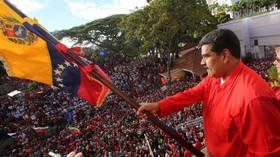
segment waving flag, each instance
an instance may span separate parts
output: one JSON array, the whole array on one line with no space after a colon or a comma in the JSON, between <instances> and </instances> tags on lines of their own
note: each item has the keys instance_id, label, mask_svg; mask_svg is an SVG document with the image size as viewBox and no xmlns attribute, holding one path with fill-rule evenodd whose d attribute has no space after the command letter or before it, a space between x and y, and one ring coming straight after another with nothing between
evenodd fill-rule
<instances>
[{"instance_id":1,"label":"waving flag","mask_svg":"<svg viewBox=\"0 0 280 157\"><path fill-rule=\"evenodd\" d=\"M90 76L90 70L94 69L100 73L105 78L109 79L107 75L96 65L92 63L85 67L82 67L72 60L66 57L59 48L63 47L65 51L71 50L59 43L54 43L50 41L42 34L36 30L33 26L37 22L26 17L24 18L16 12L4 1L0 0L0 58L4 65L9 76L32 80L44 83L56 87L61 88L78 96L86 100L90 103L99 106L102 104L109 91L109 89L96 79ZM73 50L75 53L79 53L74 48Z\"/></svg>"},{"instance_id":2,"label":"waving flag","mask_svg":"<svg viewBox=\"0 0 280 157\"><path fill-rule=\"evenodd\" d=\"M42 127L36 127L34 126L33 128L35 132L39 133L43 133L45 132L50 128L48 126Z\"/></svg>"}]
</instances>

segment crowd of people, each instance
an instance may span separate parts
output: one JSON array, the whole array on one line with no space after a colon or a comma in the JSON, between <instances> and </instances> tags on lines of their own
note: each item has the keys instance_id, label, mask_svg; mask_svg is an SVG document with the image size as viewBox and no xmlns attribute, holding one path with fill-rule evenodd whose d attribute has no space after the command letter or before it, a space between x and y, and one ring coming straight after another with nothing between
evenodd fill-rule
<instances>
[{"instance_id":1,"label":"crowd of people","mask_svg":"<svg viewBox=\"0 0 280 157\"><path fill-rule=\"evenodd\" d=\"M190 152L184 148L158 128L148 121L137 116L134 110L117 96L113 92L108 95L103 106L99 108L91 105L77 97L73 97L68 93L40 84L37 89L27 90L27 85L29 81L16 79L5 76L1 80L1 87L2 91L10 91L13 89L19 89L23 92L15 97L1 96L0 111L0 137L1 141L0 148L0 156L10 157L13 156L48 156L49 152L65 155L75 150L79 152L83 152L85 156L104 156L109 157L120 156L151 156L152 153L155 156L190 156ZM138 102L153 102L174 94L179 91L195 86L201 80L188 77L166 84L162 84L159 73L166 71L166 60L155 57L147 57L143 59L133 60L119 57L114 59L111 63L100 64L101 68L109 75L114 85L133 98ZM177 130L182 137L200 150L205 147L203 129L203 125L201 120L191 125L187 125L186 121L194 121L202 116L202 105L199 104L188 107L176 114L162 119L163 123ZM267 74L267 69L272 67L273 57L260 60L255 60L247 64L260 74L264 79L268 79ZM39 127L44 127L43 131L35 131ZM70 127L75 128L76 132L70 129ZM163 90L163 86L168 87Z\"/></svg>"},{"instance_id":2,"label":"crowd of people","mask_svg":"<svg viewBox=\"0 0 280 157\"><path fill-rule=\"evenodd\" d=\"M161 117L172 115L195 103L203 102L203 113L202 111L206 148L204 151L206 157L231 157L260 156L275 157L280 155L280 126L274 124L280 121L279 111L280 105L275 92L262 77L251 68L244 64L241 60L241 51L240 42L236 34L232 31L228 29L215 29L203 36L197 46L201 51L201 66L207 70L207 76L199 82L196 86L177 93L176 94L154 102L140 102L141 105L137 111L137 115L145 118L147 112L156 113ZM279 56L278 53L274 63L278 72L279 70ZM269 71L270 77L272 73L277 76L275 80L279 80L279 74L271 69Z\"/></svg>"}]
</instances>

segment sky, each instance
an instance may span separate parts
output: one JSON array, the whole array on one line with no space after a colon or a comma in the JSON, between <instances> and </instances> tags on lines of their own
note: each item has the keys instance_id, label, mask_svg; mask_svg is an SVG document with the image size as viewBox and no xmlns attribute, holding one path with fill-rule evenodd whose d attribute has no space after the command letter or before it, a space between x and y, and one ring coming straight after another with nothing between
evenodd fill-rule
<instances>
[{"instance_id":1,"label":"sky","mask_svg":"<svg viewBox=\"0 0 280 157\"><path fill-rule=\"evenodd\" d=\"M138 8L142 8L147 4L146 0L8 0L13 4L19 9L26 15L31 18L36 18L42 26L43 26L49 31L53 31L58 30L67 29L84 24L85 24L94 20L110 16L116 14L126 14L130 13Z\"/></svg>"}]
</instances>

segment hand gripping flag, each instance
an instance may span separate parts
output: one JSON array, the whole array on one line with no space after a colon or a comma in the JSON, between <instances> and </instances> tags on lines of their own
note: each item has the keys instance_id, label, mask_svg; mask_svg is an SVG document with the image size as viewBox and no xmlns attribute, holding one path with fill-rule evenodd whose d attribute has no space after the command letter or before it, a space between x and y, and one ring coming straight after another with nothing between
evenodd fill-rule
<instances>
[{"instance_id":1,"label":"hand gripping flag","mask_svg":"<svg viewBox=\"0 0 280 157\"><path fill-rule=\"evenodd\" d=\"M82 67L65 55L65 51L72 50L75 54L76 49L69 49L60 43L54 43L49 40L43 35L36 31L33 26L37 22L26 17L24 18L12 9L4 0L0 0L0 58L4 65L9 76L37 81L43 83L60 88L61 88L78 96L92 104L99 106L102 104L109 90L106 86L90 75L91 70L95 69L97 71L105 78L109 80L109 77L96 65L90 62L86 67Z\"/></svg>"}]
</instances>

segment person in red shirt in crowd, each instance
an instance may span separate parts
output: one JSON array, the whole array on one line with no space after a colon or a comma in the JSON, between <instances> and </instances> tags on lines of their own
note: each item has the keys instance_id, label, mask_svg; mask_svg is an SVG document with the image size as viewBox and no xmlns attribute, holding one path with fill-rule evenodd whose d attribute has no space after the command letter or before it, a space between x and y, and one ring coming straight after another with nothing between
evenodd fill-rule
<instances>
[{"instance_id":1,"label":"person in red shirt in crowd","mask_svg":"<svg viewBox=\"0 0 280 157\"><path fill-rule=\"evenodd\" d=\"M202 145L196 138L194 146L197 150L201 150L202 146Z\"/></svg>"},{"instance_id":2,"label":"person in red shirt in crowd","mask_svg":"<svg viewBox=\"0 0 280 157\"><path fill-rule=\"evenodd\" d=\"M242 63L240 59L240 45L239 40L235 34L231 31L226 29L217 29L206 34L200 41L198 46L201 50L202 59L201 63L207 70L208 76L201 81L197 86L183 91L154 103L141 103L141 107L138 109L137 114L145 118L144 110L159 114L160 117L170 115L181 110L185 107L198 102L203 102L203 114L205 137L207 150L205 154L208 156L221 157L248 157L252 156L261 157L280 157L280 125L277 124L280 122L280 105L275 96L272 89L268 85L257 73Z\"/></svg>"},{"instance_id":3,"label":"person in red shirt in crowd","mask_svg":"<svg viewBox=\"0 0 280 157\"><path fill-rule=\"evenodd\" d=\"M273 63L276 68L279 75L280 75L280 47L276 47L275 49L276 57L275 61ZM279 86L273 88L273 89L275 93L276 98L277 96L278 101L280 101L280 85L277 85Z\"/></svg>"},{"instance_id":4,"label":"person in red shirt in crowd","mask_svg":"<svg viewBox=\"0 0 280 157\"><path fill-rule=\"evenodd\" d=\"M192 155L190 151L186 149L184 152L184 157L191 157Z\"/></svg>"}]
</instances>

